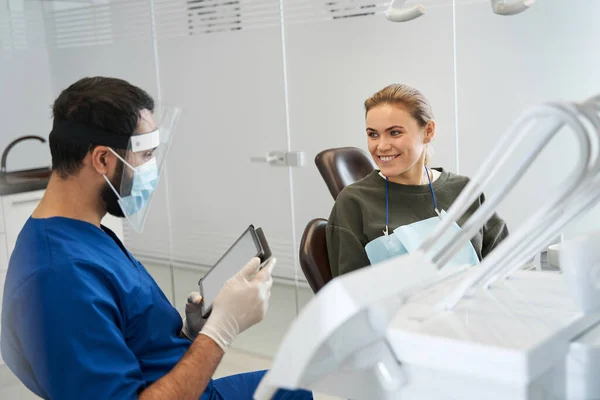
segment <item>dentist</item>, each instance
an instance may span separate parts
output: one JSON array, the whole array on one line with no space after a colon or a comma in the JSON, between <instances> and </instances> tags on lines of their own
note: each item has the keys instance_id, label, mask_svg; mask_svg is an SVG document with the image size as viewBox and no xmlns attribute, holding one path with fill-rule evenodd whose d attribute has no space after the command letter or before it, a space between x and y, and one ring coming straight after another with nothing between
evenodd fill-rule
<instances>
[{"instance_id":1,"label":"dentist","mask_svg":"<svg viewBox=\"0 0 600 400\"><path fill-rule=\"evenodd\" d=\"M96 77L80 79L63 91L53 104L53 128L49 138L53 172L43 198L21 231L9 263L3 299L1 345L2 355L8 366L27 388L43 399L156 399L249 400L265 372L256 372L213 380L213 375L225 352L238 334L262 320L267 310L272 281L273 261L256 274L260 261L254 258L226 283L214 302L211 316L204 322L194 312L199 299L190 298L184 322L143 265L135 259L113 232L100 224L106 213L127 219L135 230L142 229L174 131L179 111L173 108L155 109L154 101L145 91L119 79ZM311 393L280 391L275 399L304 400L312 399Z\"/></svg>"}]
</instances>

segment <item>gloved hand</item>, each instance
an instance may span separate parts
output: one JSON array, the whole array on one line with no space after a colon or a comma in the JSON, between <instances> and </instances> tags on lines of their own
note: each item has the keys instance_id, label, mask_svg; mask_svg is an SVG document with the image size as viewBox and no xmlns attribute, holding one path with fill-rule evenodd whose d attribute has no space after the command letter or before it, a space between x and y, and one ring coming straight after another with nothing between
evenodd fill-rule
<instances>
[{"instance_id":1,"label":"gloved hand","mask_svg":"<svg viewBox=\"0 0 600 400\"><path fill-rule=\"evenodd\" d=\"M182 331L185 336L193 340L198 331L212 339L225 351L239 334L263 319L268 308L268 302L272 285L272 271L276 263L276 258L272 259L256 274L261 262L258 258L253 258L235 275L227 281L213 302L211 314L207 320L202 319L200 306L201 296L196 292L191 292L186 305L186 317Z\"/></svg>"},{"instance_id":2,"label":"gloved hand","mask_svg":"<svg viewBox=\"0 0 600 400\"><path fill-rule=\"evenodd\" d=\"M183 326L180 334L193 341L199 333L207 320L202 316L203 311L202 302L202 295L198 292L194 291L189 294L187 300L185 308L185 317L183 321Z\"/></svg>"}]
</instances>

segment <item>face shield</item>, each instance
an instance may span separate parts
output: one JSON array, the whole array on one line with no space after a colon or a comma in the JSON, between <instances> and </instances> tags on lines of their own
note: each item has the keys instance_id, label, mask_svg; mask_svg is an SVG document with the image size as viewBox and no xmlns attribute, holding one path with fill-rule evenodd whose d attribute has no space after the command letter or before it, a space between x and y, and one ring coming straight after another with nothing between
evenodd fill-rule
<instances>
[{"instance_id":1,"label":"face shield","mask_svg":"<svg viewBox=\"0 0 600 400\"><path fill-rule=\"evenodd\" d=\"M139 132L134 133L128 141L126 149L110 149L123 164L122 176L114 178L114 182L120 182L119 188L115 188L109 179L105 176L106 181L117 197L120 208L134 230L141 233L146 219L152 198L159 183L160 175L166 159L180 112L176 107L163 107L157 109L158 118L150 113L142 114L138 128Z\"/></svg>"}]
</instances>

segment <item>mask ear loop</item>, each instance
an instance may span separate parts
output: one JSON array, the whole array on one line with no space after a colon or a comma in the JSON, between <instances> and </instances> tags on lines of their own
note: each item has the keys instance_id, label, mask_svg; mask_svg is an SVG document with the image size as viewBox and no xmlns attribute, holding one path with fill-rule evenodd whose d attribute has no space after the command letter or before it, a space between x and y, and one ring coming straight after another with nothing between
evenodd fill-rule
<instances>
[{"instance_id":1,"label":"mask ear loop","mask_svg":"<svg viewBox=\"0 0 600 400\"><path fill-rule=\"evenodd\" d=\"M131 169L134 170L136 169L124 159L116 152L111 148L109 146L109 150L119 159L127 166Z\"/></svg>"},{"instance_id":2,"label":"mask ear loop","mask_svg":"<svg viewBox=\"0 0 600 400\"><path fill-rule=\"evenodd\" d=\"M386 177L386 220L384 233L385 237L389 240L389 179L390 178Z\"/></svg>"},{"instance_id":3,"label":"mask ear loop","mask_svg":"<svg viewBox=\"0 0 600 400\"><path fill-rule=\"evenodd\" d=\"M428 166L424 166L428 181L428 183L433 202L434 210L434 211L441 220L441 214L438 208L436 199L435 194L433 188L432 181L430 175L430 170L426 167Z\"/></svg>"},{"instance_id":4,"label":"mask ear loop","mask_svg":"<svg viewBox=\"0 0 600 400\"><path fill-rule=\"evenodd\" d=\"M103 177L111 189L120 201L122 199L120 195L116 190L110 181L107 177L105 173L103 176Z\"/></svg>"},{"instance_id":5,"label":"mask ear loop","mask_svg":"<svg viewBox=\"0 0 600 400\"><path fill-rule=\"evenodd\" d=\"M119 200L123 200L121 196L107 177L104 173L103 177L111 189L117 197ZM133 170L135 171L135 168L130 165L130 164L111 148L107 148L120 160L127 166Z\"/></svg>"}]
</instances>

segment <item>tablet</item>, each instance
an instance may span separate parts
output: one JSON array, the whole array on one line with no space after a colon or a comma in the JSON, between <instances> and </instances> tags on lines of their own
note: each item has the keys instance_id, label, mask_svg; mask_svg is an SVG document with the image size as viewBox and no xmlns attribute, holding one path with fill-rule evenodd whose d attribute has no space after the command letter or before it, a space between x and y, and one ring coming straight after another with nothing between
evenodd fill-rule
<instances>
[{"instance_id":1,"label":"tablet","mask_svg":"<svg viewBox=\"0 0 600 400\"><path fill-rule=\"evenodd\" d=\"M226 252L198 283L200 293L203 298L203 316L208 317L212 308L212 303L226 282L254 257L259 257L261 261L261 267L271 258L271 252L262 229L260 228L255 229L253 225L250 225Z\"/></svg>"}]
</instances>

